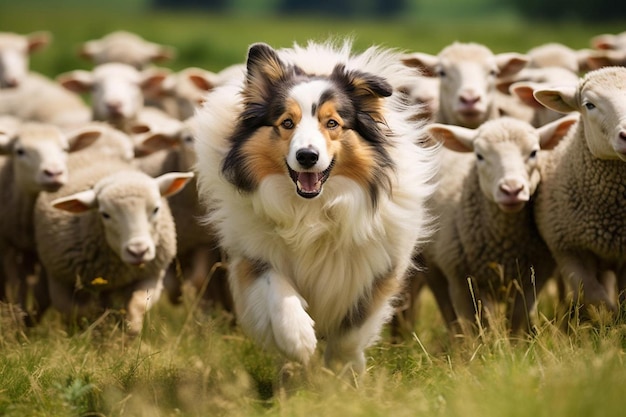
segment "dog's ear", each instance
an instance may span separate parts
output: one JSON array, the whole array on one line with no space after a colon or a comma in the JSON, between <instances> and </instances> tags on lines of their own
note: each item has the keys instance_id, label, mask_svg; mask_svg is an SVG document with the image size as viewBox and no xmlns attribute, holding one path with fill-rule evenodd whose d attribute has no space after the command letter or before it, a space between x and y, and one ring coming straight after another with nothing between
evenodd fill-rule
<instances>
[{"instance_id":1,"label":"dog's ear","mask_svg":"<svg viewBox=\"0 0 626 417\"><path fill-rule=\"evenodd\" d=\"M343 64L335 66L330 78L337 83L351 98L355 106L358 113L364 113L369 114L375 121L383 121L380 116L382 103L381 98L392 96L393 91L392 86L382 77L369 73L362 72L357 70L348 71Z\"/></svg>"},{"instance_id":2,"label":"dog's ear","mask_svg":"<svg viewBox=\"0 0 626 417\"><path fill-rule=\"evenodd\" d=\"M247 61L246 86L244 93L245 103L249 105L262 105L269 102L275 91L278 86L290 77L293 72L287 65L283 63L274 49L268 45L263 43L256 43L249 48Z\"/></svg>"}]
</instances>

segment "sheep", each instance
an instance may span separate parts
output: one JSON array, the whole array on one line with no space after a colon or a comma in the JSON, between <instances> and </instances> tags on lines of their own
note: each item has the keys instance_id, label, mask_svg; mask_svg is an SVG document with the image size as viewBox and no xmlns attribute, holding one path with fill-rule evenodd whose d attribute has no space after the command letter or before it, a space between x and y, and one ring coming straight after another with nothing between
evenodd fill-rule
<instances>
[{"instance_id":1,"label":"sheep","mask_svg":"<svg viewBox=\"0 0 626 417\"><path fill-rule=\"evenodd\" d=\"M434 121L436 115L438 111L439 103L439 79L434 77L429 77L416 75L414 82L398 88L407 97L409 104L417 106L415 118L427 121Z\"/></svg>"},{"instance_id":2,"label":"sheep","mask_svg":"<svg viewBox=\"0 0 626 417\"><path fill-rule=\"evenodd\" d=\"M33 272L33 267L36 260L32 213L37 196L43 191L55 191L68 182L67 153L78 151L91 145L102 134L99 129L88 128L78 131L69 136L53 125L30 122L19 123L14 120L8 123L4 117L5 122L0 122L0 154L4 155L0 159L0 220L0 252L2 256L0 263L0 291L2 298L14 303L24 302L25 277ZM41 298L36 301L44 305L46 301Z\"/></svg>"},{"instance_id":3,"label":"sheep","mask_svg":"<svg viewBox=\"0 0 626 417\"><path fill-rule=\"evenodd\" d=\"M113 62L117 62L127 64L132 66L139 70L145 69L151 63L174 59L176 49L170 46L162 45L147 41L135 33L120 30L112 32L101 38L85 42L81 45L78 53L80 56L93 62L97 65Z\"/></svg>"},{"instance_id":4,"label":"sheep","mask_svg":"<svg viewBox=\"0 0 626 417\"><path fill-rule=\"evenodd\" d=\"M585 72L589 70L587 59L592 50L587 49L575 50L563 44L555 42L549 42L532 48L525 54L531 59L527 67L532 68L559 67L568 70L577 75Z\"/></svg>"},{"instance_id":5,"label":"sheep","mask_svg":"<svg viewBox=\"0 0 626 417\"><path fill-rule=\"evenodd\" d=\"M211 226L200 221L205 209L199 202L194 177L186 188L170 199L170 207L175 220L177 235L177 259L183 280L191 283L194 289L199 293L204 290L204 298L213 303L221 305L226 311L232 311L232 301L225 277L223 273L225 264L217 237ZM161 119L157 115L148 121L145 127L146 132L141 139L141 149L149 155L137 158L135 162L140 169L153 177L171 171L192 171L196 163L195 140L191 132L192 119L184 121ZM176 265L172 265L165 278L165 288L171 302L177 303L181 294L181 281L176 272Z\"/></svg>"},{"instance_id":6,"label":"sheep","mask_svg":"<svg viewBox=\"0 0 626 417\"><path fill-rule=\"evenodd\" d=\"M606 50L626 50L626 31L616 34L602 34L594 36L590 41L591 46L595 49Z\"/></svg>"},{"instance_id":7,"label":"sheep","mask_svg":"<svg viewBox=\"0 0 626 417\"><path fill-rule=\"evenodd\" d=\"M536 219L539 231L550 249L557 263L559 273L570 285L573 292L574 305L605 307L614 312L625 298L626 280L626 219L624 212L626 197L624 178L626 155L626 102L623 97L626 92L626 67L607 67L588 72L576 86L554 87L539 90L534 93L537 100L546 106L560 112L580 111L580 121L572 130L566 140L551 153L541 171L543 181L536 200ZM616 279L619 298L614 296Z\"/></svg>"},{"instance_id":8,"label":"sheep","mask_svg":"<svg viewBox=\"0 0 626 417\"><path fill-rule=\"evenodd\" d=\"M122 161L109 160L73 171L74 180L54 193L42 193L37 200L34 212L36 247L50 291L51 304L68 320L74 317L92 320L106 308L120 308L125 310L129 335L136 335L142 330L145 312L160 299L164 274L176 254L176 235L174 221L165 198L181 190L194 173L169 173L153 178Z\"/></svg>"},{"instance_id":9,"label":"sheep","mask_svg":"<svg viewBox=\"0 0 626 417\"><path fill-rule=\"evenodd\" d=\"M563 114L555 111L544 106L535 99L533 92L536 90L554 85L577 85L579 77L576 73L561 67L555 67L531 68L526 68L511 77L499 81L497 87L500 91L514 95L525 105L532 109L531 117L527 120L535 127L540 127L563 116Z\"/></svg>"},{"instance_id":10,"label":"sheep","mask_svg":"<svg viewBox=\"0 0 626 417\"><path fill-rule=\"evenodd\" d=\"M477 313L482 318L482 306L489 315L495 314L497 304L504 301L509 317L509 329L515 333L525 328L530 331L530 312L544 284L554 271L554 264L547 247L540 237L533 220L532 199L540 180L539 167L542 156L539 149L551 149L562 139L577 119L577 114L560 119L537 129L526 122L508 117L487 121L477 129L434 123L426 127L427 132L455 153L446 150L442 164L450 169L442 172L441 184L433 200L435 212L440 213L439 228L432 243L425 248L423 255L426 261L427 281L431 286L450 328L470 334ZM501 291L502 287L508 290L504 295ZM450 314L449 302L454 310Z\"/></svg>"},{"instance_id":11,"label":"sheep","mask_svg":"<svg viewBox=\"0 0 626 417\"><path fill-rule=\"evenodd\" d=\"M25 35L9 32L0 32L0 89L13 88L19 86L28 73L29 67L29 57L31 53L49 44L51 37L49 32L44 31L40 31Z\"/></svg>"},{"instance_id":12,"label":"sheep","mask_svg":"<svg viewBox=\"0 0 626 417\"><path fill-rule=\"evenodd\" d=\"M158 88L170 71L163 69L148 69L140 71L127 64L117 63L105 63L95 67L92 71L76 70L60 74L57 78L60 84L71 91L79 93L91 92L92 120L105 121L123 131L129 132L129 125L136 120L137 116L144 107L144 91L149 89Z\"/></svg>"},{"instance_id":13,"label":"sheep","mask_svg":"<svg viewBox=\"0 0 626 417\"><path fill-rule=\"evenodd\" d=\"M465 43L455 42L445 48L436 56L424 53L415 53L407 54L401 59L405 65L419 68L425 76L438 77L440 81L439 102L439 109L435 118L437 122L475 128L486 121L500 116L500 110L495 87L496 78L509 76L519 71L528 63L529 59L524 55L516 53L508 53L494 54L486 46L476 43Z\"/></svg>"}]
</instances>

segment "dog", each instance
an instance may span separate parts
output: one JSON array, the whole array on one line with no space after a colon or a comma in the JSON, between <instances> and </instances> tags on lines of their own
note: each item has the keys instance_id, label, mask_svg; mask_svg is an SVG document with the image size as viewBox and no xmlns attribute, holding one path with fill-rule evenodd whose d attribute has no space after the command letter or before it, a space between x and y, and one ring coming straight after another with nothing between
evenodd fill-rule
<instances>
[{"instance_id":1,"label":"dog","mask_svg":"<svg viewBox=\"0 0 626 417\"><path fill-rule=\"evenodd\" d=\"M438 147L424 146L422 127L395 86L406 85L414 74L402 64L396 51L373 46L358 54L352 53L352 40L341 43L325 42L277 49L260 42L249 47L244 75L211 91L195 117L194 134L197 140L198 193L207 207L207 221L217 230L228 257L229 284L232 291L237 319L244 332L264 348L275 348L292 361L308 365L321 339L325 342L324 365L337 372L348 368L361 375L365 369L365 349L378 340L383 327L393 314L392 302L402 288L414 252L431 234L432 216L424 206L434 189Z\"/></svg>"}]
</instances>

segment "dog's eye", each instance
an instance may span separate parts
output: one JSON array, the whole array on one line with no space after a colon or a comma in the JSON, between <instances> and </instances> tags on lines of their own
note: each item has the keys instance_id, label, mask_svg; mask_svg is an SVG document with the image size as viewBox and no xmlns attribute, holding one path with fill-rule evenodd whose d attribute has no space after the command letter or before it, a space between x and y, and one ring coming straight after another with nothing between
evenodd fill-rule
<instances>
[{"instance_id":1,"label":"dog's eye","mask_svg":"<svg viewBox=\"0 0 626 417\"><path fill-rule=\"evenodd\" d=\"M292 119L286 119L281 122L281 126L285 129L289 129L287 130L293 129L295 125Z\"/></svg>"},{"instance_id":2,"label":"dog's eye","mask_svg":"<svg viewBox=\"0 0 626 417\"><path fill-rule=\"evenodd\" d=\"M338 121L337 121L333 119L329 119L326 124L326 127L329 129L334 129L338 127L339 125Z\"/></svg>"}]
</instances>

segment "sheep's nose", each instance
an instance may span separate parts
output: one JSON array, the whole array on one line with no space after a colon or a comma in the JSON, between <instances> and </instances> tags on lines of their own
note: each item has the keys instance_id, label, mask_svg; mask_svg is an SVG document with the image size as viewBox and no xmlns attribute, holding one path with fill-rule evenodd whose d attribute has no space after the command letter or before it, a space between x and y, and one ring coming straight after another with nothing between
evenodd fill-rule
<instances>
[{"instance_id":1,"label":"sheep's nose","mask_svg":"<svg viewBox=\"0 0 626 417\"><path fill-rule=\"evenodd\" d=\"M499 188L502 193L506 195L511 197L519 195L522 191L523 191L524 187L521 183L515 182L505 182L501 184L500 184Z\"/></svg>"},{"instance_id":2,"label":"sheep's nose","mask_svg":"<svg viewBox=\"0 0 626 417\"><path fill-rule=\"evenodd\" d=\"M296 159L301 166L305 168L310 168L316 164L319 158L319 154L316 150L309 148L304 148L296 151Z\"/></svg>"},{"instance_id":3,"label":"sheep's nose","mask_svg":"<svg viewBox=\"0 0 626 417\"><path fill-rule=\"evenodd\" d=\"M44 169L43 172L46 177L53 178L59 177L63 175L64 174L64 170L60 168L47 168L49 169Z\"/></svg>"},{"instance_id":4,"label":"sheep's nose","mask_svg":"<svg viewBox=\"0 0 626 417\"><path fill-rule=\"evenodd\" d=\"M137 259L141 259L145 256L149 249L147 244L140 242L130 243L126 248L126 251L133 257Z\"/></svg>"},{"instance_id":5,"label":"sheep's nose","mask_svg":"<svg viewBox=\"0 0 626 417\"><path fill-rule=\"evenodd\" d=\"M106 106L108 110L112 113L116 114L120 113L122 106L122 102L119 100L111 100L106 103Z\"/></svg>"},{"instance_id":6,"label":"sheep's nose","mask_svg":"<svg viewBox=\"0 0 626 417\"><path fill-rule=\"evenodd\" d=\"M478 95L474 93L464 93L459 96L459 99L462 104L469 106L477 104L481 99L480 95Z\"/></svg>"},{"instance_id":7,"label":"sheep's nose","mask_svg":"<svg viewBox=\"0 0 626 417\"><path fill-rule=\"evenodd\" d=\"M4 82L4 86L8 88L14 88L18 86L19 84L17 78L6 78Z\"/></svg>"}]
</instances>

